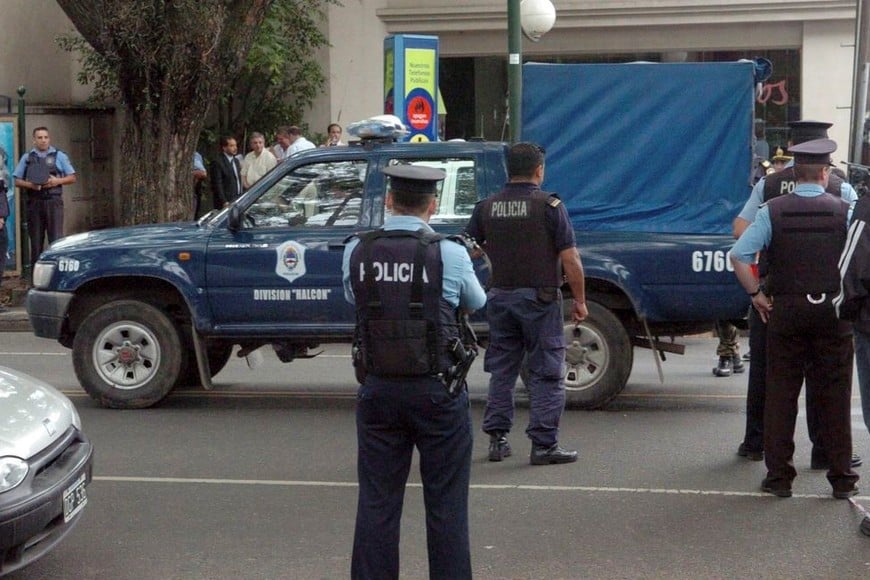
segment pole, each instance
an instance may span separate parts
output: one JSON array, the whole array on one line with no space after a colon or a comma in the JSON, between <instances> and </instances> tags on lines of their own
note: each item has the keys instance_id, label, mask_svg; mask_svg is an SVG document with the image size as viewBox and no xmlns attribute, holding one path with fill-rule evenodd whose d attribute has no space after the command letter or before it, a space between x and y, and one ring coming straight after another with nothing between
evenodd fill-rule
<instances>
[{"instance_id":1,"label":"pole","mask_svg":"<svg viewBox=\"0 0 870 580\"><path fill-rule=\"evenodd\" d=\"M522 46L521 23L520 0L508 0L507 8L508 24L508 80L509 102L508 108L509 122L509 139L512 144L521 140L522 99Z\"/></svg>"},{"instance_id":2,"label":"pole","mask_svg":"<svg viewBox=\"0 0 870 580\"><path fill-rule=\"evenodd\" d=\"M17 250L21 258L22 271L21 278L26 281L30 281L30 257L29 236L27 218L27 212L25 211L24 192L19 188L19 198L20 202L17 206L18 212L16 216L19 226L20 233ZM22 156L26 150L26 145L25 98L26 88L22 85L17 89L18 99L17 111L18 115L18 142L19 152Z\"/></svg>"},{"instance_id":3,"label":"pole","mask_svg":"<svg viewBox=\"0 0 870 580\"><path fill-rule=\"evenodd\" d=\"M868 95L867 70L870 65L870 23L870 0L857 0L856 8L855 54L853 72L852 128L852 140L850 144L850 158L853 163L862 163L863 131L867 108Z\"/></svg>"}]
</instances>

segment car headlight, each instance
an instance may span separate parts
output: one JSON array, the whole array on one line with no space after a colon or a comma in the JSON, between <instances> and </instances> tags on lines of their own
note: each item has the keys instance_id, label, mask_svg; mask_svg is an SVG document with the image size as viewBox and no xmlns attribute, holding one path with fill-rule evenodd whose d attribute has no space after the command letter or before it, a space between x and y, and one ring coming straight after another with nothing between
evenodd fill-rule
<instances>
[{"instance_id":1,"label":"car headlight","mask_svg":"<svg viewBox=\"0 0 870 580\"><path fill-rule=\"evenodd\" d=\"M37 262L34 267L32 276L33 286L38 289L48 288L56 267L56 263L44 262Z\"/></svg>"},{"instance_id":2,"label":"car headlight","mask_svg":"<svg viewBox=\"0 0 870 580\"><path fill-rule=\"evenodd\" d=\"M0 493L13 489L23 481L27 475L29 468L28 464L22 459L15 457L0 457Z\"/></svg>"}]
</instances>

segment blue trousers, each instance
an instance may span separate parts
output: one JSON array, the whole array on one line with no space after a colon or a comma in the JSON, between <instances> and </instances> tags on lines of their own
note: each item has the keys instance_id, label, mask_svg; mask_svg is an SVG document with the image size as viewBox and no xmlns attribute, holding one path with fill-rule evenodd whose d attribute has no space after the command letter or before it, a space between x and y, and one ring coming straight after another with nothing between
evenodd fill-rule
<instances>
[{"instance_id":1,"label":"blue trousers","mask_svg":"<svg viewBox=\"0 0 870 580\"><path fill-rule=\"evenodd\" d=\"M461 580L471 578L468 501L473 438L468 396L466 391L452 399L439 379L428 377L388 379L368 375L358 394L357 415L359 496L352 557L351 578L363 580L381 579L391 580L399 578L399 550L400 524L405 489L410 469L414 447L418 448L425 509L430 579Z\"/></svg>"},{"instance_id":2,"label":"blue trousers","mask_svg":"<svg viewBox=\"0 0 870 580\"><path fill-rule=\"evenodd\" d=\"M540 301L534 288L510 290L493 289L488 293L487 314L491 339L485 355L484 370L490 373L488 397L482 428L485 433L509 432L513 424L514 412L514 389L525 354L528 358L529 381L528 388L530 400L529 424L526 433L535 445L548 447L557 443L560 419L565 405L564 377L566 344L563 333L562 298L549 302Z\"/></svg>"}]
</instances>

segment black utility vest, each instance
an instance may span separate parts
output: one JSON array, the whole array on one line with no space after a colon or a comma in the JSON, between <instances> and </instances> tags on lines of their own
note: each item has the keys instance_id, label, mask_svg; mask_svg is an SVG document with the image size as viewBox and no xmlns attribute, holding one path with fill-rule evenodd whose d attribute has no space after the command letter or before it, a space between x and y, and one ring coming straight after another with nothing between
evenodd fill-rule
<instances>
[{"instance_id":1,"label":"black utility vest","mask_svg":"<svg viewBox=\"0 0 870 580\"><path fill-rule=\"evenodd\" d=\"M768 252L768 274L765 284L769 295L835 293L839 291L840 281L838 262L846 240L848 203L837 197L827 193L814 197L802 197L792 194L775 198L768 203L772 228L772 237Z\"/></svg>"},{"instance_id":2,"label":"black utility vest","mask_svg":"<svg viewBox=\"0 0 870 580\"><path fill-rule=\"evenodd\" d=\"M358 334L366 371L374 376L392 377L436 375L447 370L452 363L448 357L447 345L451 339L459 336L457 310L442 298L443 269L439 241L445 237L422 229L418 231L398 230L378 230L358 235L361 241L351 254L350 274L357 314Z\"/></svg>"},{"instance_id":3,"label":"black utility vest","mask_svg":"<svg viewBox=\"0 0 870 580\"><path fill-rule=\"evenodd\" d=\"M50 176L59 177L62 175L56 166L57 151L50 152L45 157L39 157L35 151L31 151L27 158L24 178L25 180L38 185L46 184ZM40 193L47 195L60 196L62 193L62 186L56 186L51 188L43 188Z\"/></svg>"},{"instance_id":4,"label":"black utility vest","mask_svg":"<svg viewBox=\"0 0 870 580\"><path fill-rule=\"evenodd\" d=\"M552 235L547 231L545 215L551 194L536 190L530 194L506 190L483 201L482 213L483 229L485 233L486 251L494 266L490 285L495 288L523 288L560 287L562 283L561 265Z\"/></svg>"},{"instance_id":5,"label":"black utility vest","mask_svg":"<svg viewBox=\"0 0 870 580\"><path fill-rule=\"evenodd\" d=\"M797 183L793 165L773 174L766 176L763 192L763 202L767 202L782 195L794 192ZM831 172L829 176L828 185L825 191L830 194L840 198L843 180ZM766 249L762 251L759 256L758 266L759 268L759 276L763 278L767 276L768 270L768 262Z\"/></svg>"}]
</instances>

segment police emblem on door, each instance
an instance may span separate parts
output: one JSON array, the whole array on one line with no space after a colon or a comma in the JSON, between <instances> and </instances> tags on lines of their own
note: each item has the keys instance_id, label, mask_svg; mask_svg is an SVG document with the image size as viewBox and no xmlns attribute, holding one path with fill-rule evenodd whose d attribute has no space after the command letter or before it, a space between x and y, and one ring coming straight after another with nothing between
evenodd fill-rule
<instances>
[{"instance_id":1,"label":"police emblem on door","mask_svg":"<svg viewBox=\"0 0 870 580\"><path fill-rule=\"evenodd\" d=\"M276 248L277 253L276 274L281 277L291 282L302 276L306 273L305 256L305 246L293 241L287 241Z\"/></svg>"}]
</instances>

